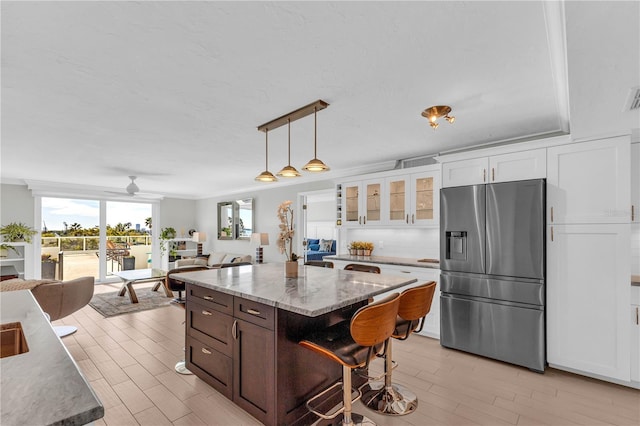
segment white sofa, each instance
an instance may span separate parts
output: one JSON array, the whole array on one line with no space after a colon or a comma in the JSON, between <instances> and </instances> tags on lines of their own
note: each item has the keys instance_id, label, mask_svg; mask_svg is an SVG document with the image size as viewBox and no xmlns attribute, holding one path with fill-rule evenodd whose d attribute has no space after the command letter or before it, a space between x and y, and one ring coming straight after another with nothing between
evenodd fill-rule
<instances>
[{"instance_id":1,"label":"white sofa","mask_svg":"<svg viewBox=\"0 0 640 426\"><path fill-rule=\"evenodd\" d=\"M208 258L204 257L181 259L175 261L175 268L179 268L189 266L206 266L212 268L219 268L225 265L239 263L252 263L252 256L244 254L237 254L222 252L214 252L209 254Z\"/></svg>"}]
</instances>

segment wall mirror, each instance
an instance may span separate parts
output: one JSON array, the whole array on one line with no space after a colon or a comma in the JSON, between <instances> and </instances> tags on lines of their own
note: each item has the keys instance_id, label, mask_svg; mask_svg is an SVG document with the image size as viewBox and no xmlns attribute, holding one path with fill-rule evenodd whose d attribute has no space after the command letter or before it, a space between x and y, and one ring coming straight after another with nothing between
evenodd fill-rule
<instances>
[{"instance_id":1,"label":"wall mirror","mask_svg":"<svg viewBox=\"0 0 640 426\"><path fill-rule=\"evenodd\" d=\"M218 203L218 240L230 240L234 239L234 218L234 206L233 202L229 201L230 202L222 202Z\"/></svg>"},{"instance_id":2,"label":"wall mirror","mask_svg":"<svg viewBox=\"0 0 640 426\"><path fill-rule=\"evenodd\" d=\"M246 198L233 201L222 202L218 203L218 240L245 240L249 241L252 233L255 227L254 223L254 207L252 198Z\"/></svg>"},{"instance_id":3,"label":"wall mirror","mask_svg":"<svg viewBox=\"0 0 640 426\"><path fill-rule=\"evenodd\" d=\"M253 198L247 198L245 199L240 199L235 201L237 209L236 234L236 239L245 240L249 240L254 229L254 223Z\"/></svg>"}]
</instances>

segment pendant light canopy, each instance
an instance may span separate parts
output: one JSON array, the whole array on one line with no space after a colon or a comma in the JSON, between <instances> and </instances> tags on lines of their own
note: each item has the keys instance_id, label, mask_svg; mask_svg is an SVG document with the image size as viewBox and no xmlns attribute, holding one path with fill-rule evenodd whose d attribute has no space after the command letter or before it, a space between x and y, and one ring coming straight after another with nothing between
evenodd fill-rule
<instances>
[{"instance_id":1,"label":"pendant light canopy","mask_svg":"<svg viewBox=\"0 0 640 426\"><path fill-rule=\"evenodd\" d=\"M278 172L277 176L289 178L290 177L299 177L302 175L294 168L296 167L291 166L291 148L290 143L291 145L290 128L290 117L288 120L288 165Z\"/></svg>"},{"instance_id":2,"label":"pendant light canopy","mask_svg":"<svg viewBox=\"0 0 640 426\"><path fill-rule=\"evenodd\" d=\"M306 171L313 172L321 172L328 171L329 167L317 158L317 107L314 107L314 158L307 163L302 169Z\"/></svg>"},{"instance_id":3,"label":"pendant light canopy","mask_svg":"<svg viewBox=\"0 0 640 426\"><path fill-rule=\"evenodd\" d=\"M266 182L274 182L278 179L272 173L268 171L268 129L265 129L265 143L266 147L265 164L265 171L264 171L254 179L257 181Z\"/></svg>"}]
</instances>

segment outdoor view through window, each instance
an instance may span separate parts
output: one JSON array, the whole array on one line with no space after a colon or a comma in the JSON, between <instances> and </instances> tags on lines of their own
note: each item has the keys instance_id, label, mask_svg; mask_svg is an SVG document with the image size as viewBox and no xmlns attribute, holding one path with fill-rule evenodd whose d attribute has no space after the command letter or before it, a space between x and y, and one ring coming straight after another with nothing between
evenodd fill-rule
<instances>
[{"instance_id":1,"label":"outdoor view through window","mask_svg":"<svg viewBox=\"0 0 640 426\"><path fill-rule=\"evenodd\" d=\"M100 200L49 198L42 197L42 277L68 280L83 276L93 276L98 280L103 280L113 272L126 269L138 269L150 267L151 251L151 205L144 203L134 203L103 201L106 205L106 226L102 230L100 224ZM99 250L100 233L106 235L106 250L103 257ZM104 277L100 277L100 262L104 262Z\"/></svg>"}]
</instances>

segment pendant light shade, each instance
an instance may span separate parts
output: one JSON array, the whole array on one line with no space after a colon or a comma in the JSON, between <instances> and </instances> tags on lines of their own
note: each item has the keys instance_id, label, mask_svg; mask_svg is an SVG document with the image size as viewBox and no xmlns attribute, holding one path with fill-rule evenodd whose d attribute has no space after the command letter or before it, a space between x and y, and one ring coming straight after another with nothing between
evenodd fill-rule
<instances>
[{"instance_id":1,"label":"pendant light shade","mask_svg":"<svg viewBox=\"0 0 640 426\"><path fill-rule=\"evenodd\" d=\"M266 148L265 161L265 171L259 174L255 179L256 181L265 182L274 182L278 179L272 173L268 171L268 129L265 129L265 144Z\"/></svg>"},{"instance_id":2,"label":"pendant light shade","mask_svg":"<svg viewBox=\"0 0 640 426\"><path fill-rule=\"evenodd\" d=\"M317 109L318 108L314 107L314 158L307 163L302 169L309 172L322 172L330 170L329 167L317 158Z\"/></svg>"},{"instance_id":3,"label":"pendant light shade","mask_svg":"<svg viewBox=\"0 0 640 426\"><path fill-rule=\"evenodd\" d=\"M288 165L278 172L277 176L289 178L290 177L300 177L301 175L291 164L290 156L291 152L290 145L291 141L290 134L290 119L288 119Z\"/></svg>"}]
</instances>

